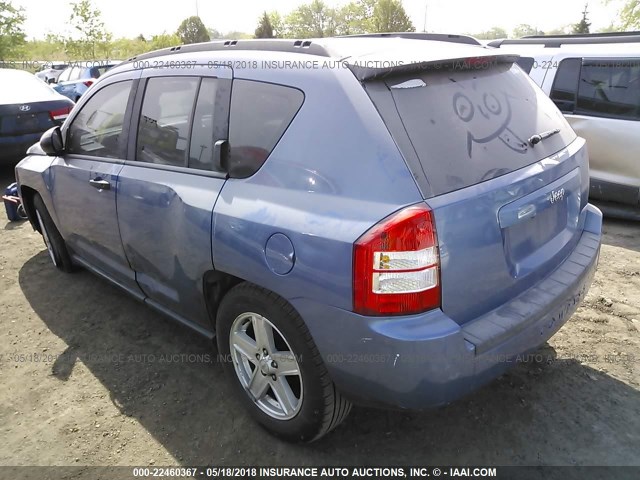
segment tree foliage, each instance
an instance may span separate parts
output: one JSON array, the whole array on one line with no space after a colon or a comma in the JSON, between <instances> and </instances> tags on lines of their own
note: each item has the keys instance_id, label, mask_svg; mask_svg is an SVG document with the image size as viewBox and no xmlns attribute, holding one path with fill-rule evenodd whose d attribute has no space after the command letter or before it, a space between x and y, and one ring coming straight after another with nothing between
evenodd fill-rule
<instances>
[{"instance_id":1,"label":"tree foliage","mask_svg":"<svg viewBox=\"0 0 640 480\"><path fill-rule=\"evenodd\" d=\"M508 37L506 30L500 27L493 27L486 31L478 33L472 34L475 38L485 40L503 39Z\"/></svg>"},{"instance_id":2,"label":"tree foliage","mask_svg":"<svg viewBox=\"0 0 640 480\"><path fill-rule=\"evenodd\" d=\"M175 46L182 44L181 38L176 34L168 34L165 32L158 35L153 36L151 42L151 48L149 48L150 51Z\"/></svg>"},{"instance_id":3,"label":"tree foliage","mask_svg":"<svg viewBox=\"0 0 640 480\"><path fill-rule=\"evenodd\" d=\"M223 35L217 30L213 28L209 28L207 29L210 39L210 40L219 39L223 38Z\"/></svg>"},{"instance_id":4,"label":"tree foliage","mask_svg":"<svg viewBox=\"0 0 640 480\"><path fill-rule=\"evenodd\" d=\"M356 0L349 3L340 8L332 8L328 6L321 0L312 0L311 3L302 5L285 17L281 35L279 31L275 32L276 36L284 36L292 38L317 38L336 35L346 35L379 32L405 32L416 31L400 0ZM274 17L272 13L271 18L274 26Z\"/></svg>"},{"instance_id":5,"label":"tree foliage","mask_svg":"<svg viewBox=\"0 0 640 480\"><path fill-rule=\"evenodd\" d=\"M588 13L588 4L585 4L585 8L582 14L582 19L577 23L573 26L572 33L575 34L586 34L590 33L590 29L591 23L589 22L587 17Z\"/></svg>"},{"instance_id":6,"label":"tree foliage","mask_svg":"<svg viewBox=\"0 0 640 480\"><path fill-rule=\"evenodd\" d=\"M0 0L0 60L16 58L20 53L22 48L25 43L25 34L23 30L23 24L25 20L24 12L22 8L15 9L10 2Z\"/></svg>"},{"instance_id":7,"label":"tree foliage","mask_svg":"<svg viewBox=\"0 0 640 480\"><path fill-rule=\"evenodd\" d=\"M283 38L285 35L285 26L283 17L276 11L273 11L268 13L270 23L272 27L273 34L275 38Z\"/></svg>"},{"instance_id":8,"label":"tree foliage","mask_svg":"<svg viewBox=\"0 0 640 480\"><path fill-rule=\"evenodd\" d=\"M270 18L266 10L260 18L259 24L255 31L255 38L274 38L273 28L271 24Z\"/></svg>"},{"instance_id":9,"label":"tree foliage","mask_svg":"<svg viewBox=\"0 0 640 480\"><path fill-rule=\"evenodd\" d=\"M208 31L201 19L197 16L192 16L183 20L183 21L178 28L176 34L180 39L183 44L190 44L210 41L210 37Z\"/></svg>"},{"instance_id":10,"label":"tree foliage","mask_svg":"<svg viewBox=\"0 0 640 480\"><path fill-rule=\"evenodd\" d=\"M414 32L415 28L405 11L400 0L378 0L375 5L373 12L372 26L375 32Z\"/></svg>"},{"instance_id":11,"label":"tree foliage","mask_svg":"<svg viewBox=\"0 0 640 480\"><path fill-rule=\"evenodd\" d=\"M69 35L62 37L67 54L72 58L77 59L94 59L100 56L104 56L109 57L112 36L107 30L102 20L100 10L94 7L91 0L80 0L71 4L72 12L69 21L71 32Z\"/></svg>"},{"instance_id":12,"label":"tree foliage","mask_svg":"<svg viewBox=\"0 0 640 480\"><path fill-rule=\"evenodd\" d=\"M298 38L317 38L335 35L336 30L335 19L335 10L330 8L321 0L312 0L311 3L302 5L289 14L285 20L286 28L286 36Z\"/></svg>"},{"instance_id":13,"label":"tree foliage","mask_svg":"<svg viewBox=\"0 0 640 480\"><path fill-rule=\"evenodd\" d=\"M355 1L345 5L336 11L336 33L339 35L351 35L372 32L374 28L372 24L373 10L375 4L375 0L362 0Z\"/></svg>"},{"instance_id":14,"label":"tree foliage","mask_svg":"<svg viewBox=\"0 0 640 480\"><path fill-rule=\"evenodd\" d=\"M640 0L629 0L624 6L621 10L619 14L620 22L620 29L623 31L627 31L640 29Z\"/></svg>"},{"instance_id":15,"label":"tree foliage","mask_svg":"<svg viewBox=\"0 0 640 480\"><path fill-rule=\"evenodd\" d=\"M520 24L514 28L513 33L513 38L519 38L527 36L536 35L544 35L544 32L537 29L528 24Z\"/></svg>"}]
</instances>

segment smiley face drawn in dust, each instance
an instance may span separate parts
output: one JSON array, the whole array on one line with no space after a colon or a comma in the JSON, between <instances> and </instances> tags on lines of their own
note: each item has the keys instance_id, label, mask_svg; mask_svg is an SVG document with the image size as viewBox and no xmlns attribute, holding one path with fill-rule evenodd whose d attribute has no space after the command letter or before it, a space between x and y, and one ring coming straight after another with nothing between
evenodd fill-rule
<instances>
[{"instance_id":1,"label":"smiley face drawn in dust","mask_svg":"<svg viewBox=\"0 0 640 480\"><path fill-rule=\"evenodd\" d=\"M489 92L479 93L475 91L457 92L453 97L453 109L456 114L467 126L467 144L468 154L471 159L473 143L482 144L498 139L515 152L523 154L527 151L527 143L520 138L509 128L512 112L508 95L500 93L496 94Z\"/></svg>"}]
</instances>

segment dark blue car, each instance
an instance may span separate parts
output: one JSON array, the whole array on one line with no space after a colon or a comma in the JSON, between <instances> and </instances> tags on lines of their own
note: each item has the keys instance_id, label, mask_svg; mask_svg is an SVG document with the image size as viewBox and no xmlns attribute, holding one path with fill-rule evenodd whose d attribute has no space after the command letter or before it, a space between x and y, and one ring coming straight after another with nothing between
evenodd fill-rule
<instances>
[{"instance_id":1,"label":"dark blue car","mask_svg":"<svg viewBox=\"0 0 640 480\"><path fill-rule=\"evenodd\" d=\"M315 40L240 40L175 47L134 58L104 75L78 105L62 128L51 129L16 168L20 192L31 223L43 235L52 263L65 272L81 266L109 280L146 304L218 342L219 355L240 401L259 423L275 434L292 441L312 441L332 430L348 415L352 404L418 409L446 404L482 386L549 339L570 317L587 293L596 268L601 243L601 212L588 203L588 151L555 106L515 63L518 57L489 50L460 37L429 35L412 38L331 38Z\"/></svg>"},{"instance_id":2,"label":"dark blue car","mask_svg":"<svg viewBox=\"0 0 640 480\"><path fill-rule=\"evenodd\" d=\"M15 163L25 155L28 148L40 139L41 135L52 127L63 123L74 106L73 102L57 93L49 86L28 72L11 69L0 69L0 164Z\"/></svg>"}]
</instances>

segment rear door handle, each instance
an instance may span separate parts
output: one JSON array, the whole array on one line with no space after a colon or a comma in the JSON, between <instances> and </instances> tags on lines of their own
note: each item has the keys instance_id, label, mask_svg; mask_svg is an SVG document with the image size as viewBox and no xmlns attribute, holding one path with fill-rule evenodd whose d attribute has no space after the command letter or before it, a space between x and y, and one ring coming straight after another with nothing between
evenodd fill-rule
<instances>
[{"instance_id":1,"label":"rear door handle","mask_svg":"<svg viewBox=\"0 0 640 480\"><path fill-rule=\"evenodd\" d=\"M108 181L100 179L101 178L95 178L97 179L93 179L89 180L90 185L99 190L109 190L111 185Z\"/></svg>"}]
</instances>

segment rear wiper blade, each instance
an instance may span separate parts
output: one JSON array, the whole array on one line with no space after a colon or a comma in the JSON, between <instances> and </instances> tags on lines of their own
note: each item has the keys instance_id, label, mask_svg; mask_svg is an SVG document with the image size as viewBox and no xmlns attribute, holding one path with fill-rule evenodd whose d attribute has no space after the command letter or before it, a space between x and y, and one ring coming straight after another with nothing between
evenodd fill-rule
<instances>
[{"instance_id":1,"label":"rear wiper blade","mask_svg":"<svg viewBox=\"0 0 640 480\"><path fill-rule=\"evenodd\" d=\"M539 143L543 140L556 134L560 132L560 129L556 129L547 131L531 136L528 140L528 142L532 147Z\"/></svg>"}]
</instances>

